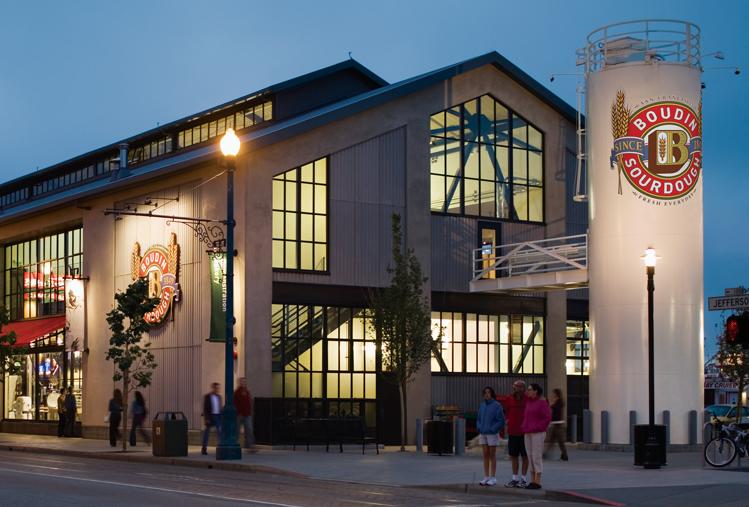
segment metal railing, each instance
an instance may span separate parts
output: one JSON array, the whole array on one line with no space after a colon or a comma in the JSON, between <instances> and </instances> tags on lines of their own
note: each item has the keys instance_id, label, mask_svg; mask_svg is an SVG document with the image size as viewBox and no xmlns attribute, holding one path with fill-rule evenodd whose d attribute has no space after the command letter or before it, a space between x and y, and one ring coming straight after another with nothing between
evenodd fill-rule
<instances>
[{"instance_id":1,"label":"metal railing","mask_svg":"<svg viewBox=\"0 0 749 507\"><path fill-rule=\"evenodd\" d=\"M587 269L588 262L587 255L587 234L576 235L510 244L477 248L473 252L473 281L481 279L505 277L580 269Z\"/></svg>"},{"instance_id":2,"label":"metal railing","mask_svg":"<svg viewBox=\"0 0 749 507\"><path fill-rule=\"evenodd\" d=\"M608 25L593 31L587 36L587 45L577 51L578 65L585 65L585 74L599 71L611 66L632 62L663 62L676 63L701 68L700 31L698 26L690 22L662 19L638 20Z\"/></svg>"}]
</instances>

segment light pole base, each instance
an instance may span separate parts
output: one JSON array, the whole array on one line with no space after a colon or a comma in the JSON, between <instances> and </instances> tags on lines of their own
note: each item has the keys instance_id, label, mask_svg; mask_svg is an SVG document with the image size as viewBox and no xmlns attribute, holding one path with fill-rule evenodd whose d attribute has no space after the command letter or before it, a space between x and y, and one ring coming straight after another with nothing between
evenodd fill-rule
<instances>
[{"instance_id":1,"label":"light pole base","mask_svg":"<svg viewBox=\"0 0 749 507\"><path fill-rule=\"evenodd\" d=\"M221 437L216 448L216 460L242 460L242 451L237 438L237 414L233 404L227 404L224 407L222 413L222 420Z\"/></svg>"}]
</instances>

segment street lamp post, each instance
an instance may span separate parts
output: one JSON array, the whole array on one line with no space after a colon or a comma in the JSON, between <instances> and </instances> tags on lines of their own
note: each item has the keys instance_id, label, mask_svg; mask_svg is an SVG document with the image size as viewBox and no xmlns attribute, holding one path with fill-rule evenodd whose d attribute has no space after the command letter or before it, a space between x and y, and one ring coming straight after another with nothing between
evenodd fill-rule
<instances>
[{"instance_id":1,"label":"street lamp post","mask_svg":"<svg viewBox=\"0 0 749 507\"><path fill-rule=\"evenodd\" d=\"M227 177L226 262L226 321L225 352L225 404L222 411L221 432L221 438L216 450L216 460L230 460L241 459L242 454L237 437L237 415L233 400L234 383L233 362L233 341L234 313L233 309L234 243L234 213L233 180L236 156L239 152L240 142L233 129L228 129L220 141L220 147L226 161Z\"/></svg>"},{"instance_id":2,"label":"street lamp post","mask_svg":"<svg viewBox=\"0 0 749 507\"><path fill-rule=\"evenodd\" d=\"M666 464L665 451L665 426L655 426L655 409L654 405L655 387L654 375L655 371L654 360L654 278L657 255L654 248L648 248L645 252L643 259L646 267L648 303L648 402L648 414L647 437L645 441L641 456L638 461L638 452L636 448L636 463L650 469L656 469Z\"/></svg>"}]
</instances>

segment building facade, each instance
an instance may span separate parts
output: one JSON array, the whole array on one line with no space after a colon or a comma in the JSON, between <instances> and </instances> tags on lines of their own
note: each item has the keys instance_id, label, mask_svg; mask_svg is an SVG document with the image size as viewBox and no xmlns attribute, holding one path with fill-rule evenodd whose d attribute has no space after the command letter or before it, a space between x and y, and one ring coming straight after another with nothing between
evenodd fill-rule
<instances>
[{"instance_id":1,"label":"building facade","mask_svg":"<svg viewBox=\"0 0 749 507\"><path fill-rule=\"evenodd\" d=\"M517 295L470 294L475 248L586 232L587 206L573 202L576 111L500 55L491 53L391 85L352 60L302 76L0 185L0 242L4 248L2 292L14 332L29 348L23 373L3 379L3 431L42 431L54 416L54 395L62 385L73 385L84 435L102 435L106 408L113 389L112 364L105 359L110 334L105 316L113 307L113 296L138 277L148 277L151 294L162 299L148 336L158 364L151 386L143 390L151 412L175 410L185 412L192 430L201 428L201 395L224 376L224 347L212 322L221 285L221 250L226 209L226 182L217 141L228 127L234 128L243 142L235 172L235 376L246 376L256 401L256 431L261 441L277 441L278 421L293 417L357 415L386 443L398 439L398 393L381 368L382 347L369 322L368 301L372 290L389 284L392 214L400 214L406 247L413 249L427 275L435 336L442 329L440 353L422 368L409 393L408 416L430 418L438 405L457 405L462 412L475 412L484 384L506 392L516 377L551 387L571 388L570 413L587 408L587 302L584 290ZM74 305L84 308L83 318L71 321Z\"/></svg>"}]
</instances>

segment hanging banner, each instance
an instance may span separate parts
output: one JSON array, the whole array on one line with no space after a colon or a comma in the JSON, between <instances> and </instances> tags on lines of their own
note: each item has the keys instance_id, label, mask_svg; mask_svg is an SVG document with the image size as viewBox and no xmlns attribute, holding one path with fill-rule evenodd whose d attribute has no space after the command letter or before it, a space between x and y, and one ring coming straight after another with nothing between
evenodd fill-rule
<instances>
[{"instance_id":1,"label":"hanging banner","mask_svg":"<svg viewBox=\"0 0 749 507\"><path fill-rule=\"evenodd\" d=\"M65 341L65 351L79 351L85 349L85 298L84 281L80 279L65 279L66 322Z\"/></svg>"},{"instance_id":2,"label":"hanging banner","mask_svg":"<svg viewBox=\"0 0 749 507\"><path fill-rule=\"evenodd\" d=\"M211 312L209 341L224 342L226 335L227 286L226 281L226 254L222 252L210 254L210 278Z\"/></svg>"}]
</instances>

